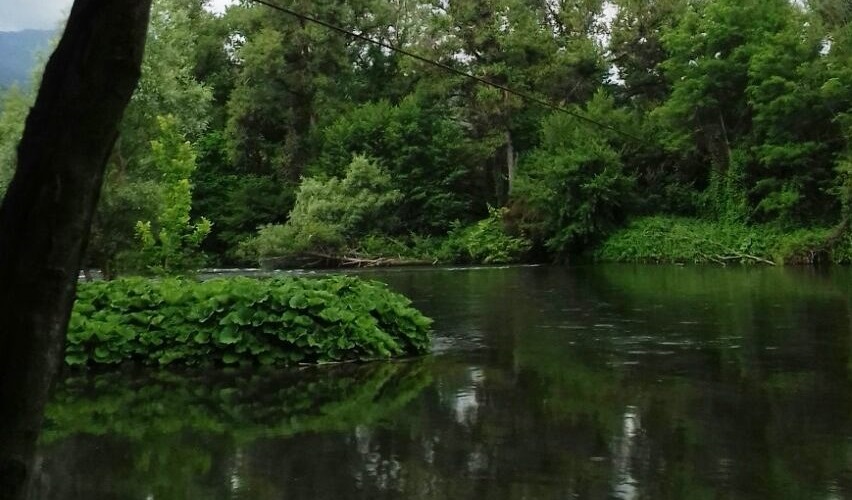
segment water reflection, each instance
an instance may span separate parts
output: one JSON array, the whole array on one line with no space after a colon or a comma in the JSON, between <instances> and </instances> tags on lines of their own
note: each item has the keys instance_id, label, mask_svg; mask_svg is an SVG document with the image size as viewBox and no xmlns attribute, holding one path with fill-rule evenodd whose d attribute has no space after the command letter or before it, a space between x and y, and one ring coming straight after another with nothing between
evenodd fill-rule
<instances>
[{"instance_id":1,"label":"water reflection","mask_svg":"<svg viewBox=\"0 0 852 500\"><path fill-rule=\"evenodd\" d=\"M688 499L719 498L852 498L852 341L850 337L852 272L842 269L827 274L797 270L603 266L577 269L540 268L438 272L380 272L373 275L413 297L418 306L436 319L438 354L418 362L260 373L186 374L121 373L68 379L53 399L40 451L40 498L495 498Z\"/></svg>"}]
</instances>

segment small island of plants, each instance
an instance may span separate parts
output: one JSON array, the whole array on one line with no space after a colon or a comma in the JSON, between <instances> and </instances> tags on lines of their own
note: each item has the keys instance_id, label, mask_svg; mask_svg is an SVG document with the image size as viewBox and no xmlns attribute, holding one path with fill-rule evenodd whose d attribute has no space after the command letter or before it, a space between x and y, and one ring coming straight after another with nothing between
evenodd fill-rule
<instances>
[{"instance_id":1,"label":"small island of plants","mask_svg":"<svg viewBox=\"0 0 852 500\"><path fill-rule=\"evenodd\" d=\"M428 350L431 321L414 308L407 298L388 289L384 284L348 276L333 276L320 278L299 278L253 279L243 277L202 281L174 278L156 280L137 278L81 284L69 328L65 362L70 365L118 364L127 361L148 365L166 365L176 363L188 365L219 365L240 364L283 365L364 360L420 354Z\"/></svg>"}]
</instances>

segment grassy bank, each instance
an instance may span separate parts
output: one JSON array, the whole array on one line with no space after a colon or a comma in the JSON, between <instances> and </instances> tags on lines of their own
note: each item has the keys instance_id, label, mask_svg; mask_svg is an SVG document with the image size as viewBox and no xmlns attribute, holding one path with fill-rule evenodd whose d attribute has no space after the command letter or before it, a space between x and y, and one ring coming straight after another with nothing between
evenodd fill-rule
<instances>
[{"instance_id":1,"label":"grassy bank","mask_svg":"<svg viewBox=\"0 0 852 500\"><path fill-rule=\"evenodd\" d=\"M351 277L334 276L316 279L294 278L260 280L247 278L217 279L203 282L175 279L131 279L81 284L69 328L66 361L69 365L115 364L130 361L153 365L182 364L253 364L276 365L373 359L418 354L428 350L430 320L413 308L407 298L391 291L383 284Z\"/></svg>"},{"instance_id":2,"label":"grassy bank","mask_svg":"<svg viewBox=\"0 0 852 500\"><path fill-rule=\"evenodd\" d=\"M785 230L776 227L663 216L653 216L634 220L624 228L614 233L594 250L595 260L610 262L657 263L709 263L714 264L747 263L773 265L789 264L846 263L852 262L849 235L840 228L817 228Z\"/></svg>"}]
</instances>

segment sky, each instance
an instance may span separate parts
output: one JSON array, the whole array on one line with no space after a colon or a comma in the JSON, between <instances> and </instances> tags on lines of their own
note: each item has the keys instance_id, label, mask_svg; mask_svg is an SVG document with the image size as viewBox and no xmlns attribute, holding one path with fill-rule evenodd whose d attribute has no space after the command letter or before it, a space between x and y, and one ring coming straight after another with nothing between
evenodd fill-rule
<instances>
[{"instance_id":1,"label":"sky","mask_svg":"<svg viewBox=\"0 0 852 500\"><path fill-rule=\"evenodd\" d=\"M17 31L25 29L57 29L69 13L73 0L0 0L0 31ZM225 7L233 2L233 0L210 0L211 11L222 12Z\"/></svg>"}]
</instances>

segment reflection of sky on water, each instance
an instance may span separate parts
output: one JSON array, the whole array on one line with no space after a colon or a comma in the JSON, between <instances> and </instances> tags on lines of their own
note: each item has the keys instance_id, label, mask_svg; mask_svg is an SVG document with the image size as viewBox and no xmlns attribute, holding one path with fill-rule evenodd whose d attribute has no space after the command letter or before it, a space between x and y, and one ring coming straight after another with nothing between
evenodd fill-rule
<instances>
[{"instance_id":1,"label":"reflection of sky on water","mask_svg":"<svg viewBox=\"0 0 852 500\"><path fill-rule=\"evenodd\" d=\"M614 472L613 497L625 500L632 500L638 497L637 482L631 474L631 460L634 455L635 439L641 427L640 417L637 412L637 407L627 406L622 418L621 435L613 440L612 455Z\"/></svg>"},{"instance_id":2,"label":"reflection of sky on water","mask_svg":"<svg viewBox=\"0 0 852 500\"><path fill-rule=\"evenodd\" d=\"M402 465L396 457L383 456L380 444L376 443L374 434L369 428L362 426L357 426L354 432L354 436L357 451L361 457L361 466L352 474L359 487L364 487L366 483L383 491L400 488Z\"/></svg>"},{"instance_id":3,"label":"reflection of sky on water","mask_svg":"<svg viewBox=\"0 0 852 500\"><path fill-rule=\"evenodd\" d=\"M451 403L456 422L466 425L472 425L476 423L479 404L477 399L478 389L485 383L485 376L482 369L476 366L472 366L467 369L467 384L456 391L455 397Z\"/></svg>"}]
</instances>

